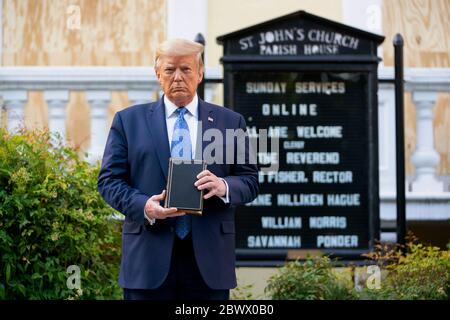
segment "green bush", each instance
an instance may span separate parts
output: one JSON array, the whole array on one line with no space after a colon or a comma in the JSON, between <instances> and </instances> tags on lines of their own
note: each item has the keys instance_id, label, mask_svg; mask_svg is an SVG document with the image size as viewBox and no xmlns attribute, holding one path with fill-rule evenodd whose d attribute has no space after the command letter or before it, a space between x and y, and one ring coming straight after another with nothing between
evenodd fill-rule
<instances>
[{"instance_id":1,"label":"green bush","mask_svg":"<svg viewBox=\"0 0 450 320\"><path fill-rule=\"evenodd\" d=\"M117 282L120 254L120 223L110 218L114 211L103 200L97 191L97 178L99 166L92 166L80 159L75 151L62 145L59 139L45 132L22 132L16 135L9 134L0 128L0 299L113 299L122 297ZM69 289L66 283L69 276L66 269L71 265L77 265L81 271L81 290Z\"/></svg>"},{"instance_id":2,"label":"green bush","mask_svg":"<svg viewBox=\"0 0 450 320\"><path fill-rule=\"evenodd\" d=\"M353 299L355 298L352 281L342 278L332 271L333 267L331 261L327 256L322 257L308 258L303 262L295 261L289 262L279 269L278 273L270 278L267 286L265 290L272 299L277 300L314 300L318 299L323 300L330 300Z\"/></svg>"},{"instance_id":3,"label":"green bush","mask_svg":"<svg viewBox=\"0 0 450 320\"><path fill-rule=\"evenodd\" d=\"M434 300L450 299L450 251L443 251L436 247L428 246L419 243L409 242L406 246L403 253L399 246L392 248L387 248L378 244L375 251L367 255L376 263L387 271L386 276L382 279L380 289L378 290L368 290L367 288L360 293L361 297L367 299L419 300L419 299Z\"/></svg>"},{"instance_id":4,"label":"green bush","mask_svg":"<svg viewBox=\"0 0 450 320\"><path fill-rule=\"evenodd\" d=\"M371 289L366 286L366 282L369 278L363 280L362 289L354 290L352 276L346 278L333 271L333 266L329 258L325 257L317 258L309 258L302 262L296 261L287 263L279 269L277 274L269 279L266 291L272 299L298 299L302 300L321 299L406 300L450 300L450 250L442 250L438 248L421 244L410 236L411 239L404 248L398 245L376 245L374 251L364 255L370 258L372 264L380 267L380 278L379 287L375 286Z\"/></svg>"}]
</instances>

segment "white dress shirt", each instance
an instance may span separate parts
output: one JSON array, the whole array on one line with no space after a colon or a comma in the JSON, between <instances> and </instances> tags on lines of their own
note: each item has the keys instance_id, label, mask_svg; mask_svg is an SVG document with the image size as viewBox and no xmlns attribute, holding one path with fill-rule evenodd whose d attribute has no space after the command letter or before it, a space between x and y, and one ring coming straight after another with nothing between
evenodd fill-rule
<instances>
[{"instance_id":1,"label":"white dress shirt","mask_svg":"<svg viewBox=\"0 0 450 320\"><path fill-rule=\"evenodd\" d=\"M192 152L192 157L195 158L196 144L197 139L198 119L198 98L196 94L193 99L189 104L184 107L187 111L184 116L188 126L191 140ZM179 108L173 103L164 95L164 100L166 120L166 124L168 136L169 147L172 140L173 132L174 128L178 115L175 111Z\"/></svg>"},{"instance_id":2,"label":"white dress shirt","mask_svg":"<svg viewBox=\"0 0 450 320\"><path fill-rule=\"evenodd\" d=\"M192 150L192 158L195 158L195 154L197 142L198 118L198 97L199 96L195 95L192 101L187 105L183 107L187 109L187 111L184 116L188 126L190 135ZM179 108L164 95L164 99L166 123L169 147L172 140L174 127L178 116L175 111ZM229 188L227 182L222 178L218 178L223 181L226 187L226 193L224 197L219 197L225 204L229 203ZM150 223L154 225L155 219L148 218L146 214L144 208L144 215Z\"/></svg>"}]
</instances>

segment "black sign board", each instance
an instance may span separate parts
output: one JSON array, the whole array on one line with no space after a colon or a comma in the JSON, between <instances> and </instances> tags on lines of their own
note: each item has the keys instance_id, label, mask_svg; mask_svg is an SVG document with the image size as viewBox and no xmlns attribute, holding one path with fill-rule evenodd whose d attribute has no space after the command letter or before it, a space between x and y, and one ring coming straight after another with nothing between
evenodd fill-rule
<instances>
[{"instance_id":1,"label":"black sign board","mask_svg":"<svg viewBox=\"0 0 450 320\"><path fill-rule=\"evenodd\" d=\"M377 47L385 38L380 36L334 22L305 12L301 11L219 37L218 42L224 45L224 104L242 114L246 118L248 134L252 137L261 137L261 129L265 129L269 137L278 138L279 145L262 151L258 150L260 194L253 203L237 208L236 219L237 234L236 239L238 261L282 260L304 250L316 249L342 257L356 257L372 248L375 240L379 238L378 151L377 108Z\"/></svg>"}]
</instances>

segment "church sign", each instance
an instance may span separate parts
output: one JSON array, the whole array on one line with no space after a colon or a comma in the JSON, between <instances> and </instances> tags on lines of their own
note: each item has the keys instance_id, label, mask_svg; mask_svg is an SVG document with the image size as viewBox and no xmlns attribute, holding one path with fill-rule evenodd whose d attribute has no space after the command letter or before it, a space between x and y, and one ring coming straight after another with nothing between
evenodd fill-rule
<instances>
[{"instance_id":1,"label":"church sign","mask_svg":"<svg viewBox=\"0 0 450 320\"><path fill-rule=\"evenodd\" d=\"M356 257L372 248L379 234L377 87L377 47L385 38L304 12L304 10L219 37L218 42L224 46L224 105L242 114L246 120L248 134L253 138L260 138L261 129L265 129L269 138L278 138L277 150L258 150L260 194L251 204L236 208L236 235L237 257L239 262L280 261L303 250L318 250L341 257Z\"/></svg>"}]
</instances>

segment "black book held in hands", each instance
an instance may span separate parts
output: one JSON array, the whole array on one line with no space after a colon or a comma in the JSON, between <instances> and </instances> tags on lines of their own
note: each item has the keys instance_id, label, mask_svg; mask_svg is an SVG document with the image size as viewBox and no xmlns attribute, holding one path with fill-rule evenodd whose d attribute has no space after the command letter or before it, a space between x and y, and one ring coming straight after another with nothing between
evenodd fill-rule
<instances>
[{"instance_id":1,"label":"black book held in hands","mask_svg":"<svg viewBox=\"0 0 450 320\"><path fill-rule=\"evenodd\" d=\"M180 210L184 211L188 214L192 214L201 215L203 208L203 190L199 191L194 184L197 180L197 175L202 171L206 169L206 162L202 160L173 158L169 158L168 178L164 208L174 207Z\"/></svg>"}]
</instances>

